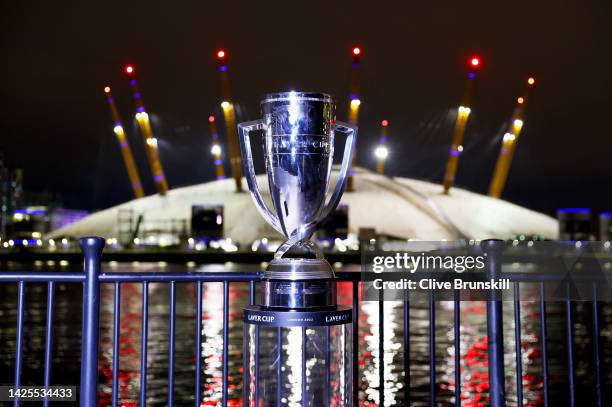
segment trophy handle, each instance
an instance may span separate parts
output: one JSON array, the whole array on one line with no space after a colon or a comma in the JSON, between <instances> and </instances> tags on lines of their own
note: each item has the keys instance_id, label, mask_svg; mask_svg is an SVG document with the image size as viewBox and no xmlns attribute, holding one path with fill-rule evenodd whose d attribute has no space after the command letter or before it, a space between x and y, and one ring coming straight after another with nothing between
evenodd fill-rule
<instances>
[{"instance_id":1,"label":"trophy handle","mask_svg":"<svg viewBox=\"0 0 612 407\"><path fill-rule=\"evenodd\" d=\"M253 121L241 123L237 125L239 133L239 139L242 157L243 168L248 186L257 208L266 221L283 235L283 231L278 218L268 207L263 198L259 189L253 164L250 136L250 131L260 130L264 130L264 124L262 120L257 120Z\"/></svg>"},{"instance_id":2,"label":"trophy handle","mask_svg":"<svg viewBox=\"0 0 612 407\"><path fill-rule=\"evenodd\" d=\"M321 221L325 220L336 208L345 189L348 172L351 166L355 148L355 143L357 135L357 127L350 125L346 123L337 121L333 126L334 132L338 132L346 134L346 139L342 162L337 183L329 200L322 213Z\"/></svg>"}]
</instances>

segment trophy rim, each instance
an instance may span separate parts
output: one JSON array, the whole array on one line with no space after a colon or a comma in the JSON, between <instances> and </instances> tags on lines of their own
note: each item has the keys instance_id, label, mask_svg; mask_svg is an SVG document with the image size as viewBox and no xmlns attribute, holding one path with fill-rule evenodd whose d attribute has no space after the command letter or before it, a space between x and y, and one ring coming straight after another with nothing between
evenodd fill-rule
<instances>
[{"instance_id":1,"label":"trophy rim","mask_svg":"<svg viewBox=\"0 0 612 407\"><path fill-rule=\"evenodd\" d=\"M261 100L261 104L280 101L295 100L320 101L323 102L334 103L334 98L331 94L320 92L296 91L287 91L283 92L277 92L264 94Z\"/></svg>"}]
</instances>

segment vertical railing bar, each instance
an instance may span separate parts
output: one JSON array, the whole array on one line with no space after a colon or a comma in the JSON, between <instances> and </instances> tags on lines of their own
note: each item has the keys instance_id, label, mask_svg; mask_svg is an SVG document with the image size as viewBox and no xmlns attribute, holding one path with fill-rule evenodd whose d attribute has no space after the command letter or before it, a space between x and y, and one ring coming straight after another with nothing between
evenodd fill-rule
<instances>
[{"instance_id":1,"label":"vertical railing bar","mask_svg":"<svg viewBox=\"0 0 612 407\"><path fill-rule=\"evenodd\" d=\"M99 321L100 295L99 276L101 268L101 258L105 240L99 237L85 237L80 239L80 246L84 256L84 269L85 279L83 283L81 353L80 392L80 407L88 407L97 405L98 367L99 341L100 326Z\"/></svg>"},{"instance_id":2,"label":"vertical railing bar","mask_svg":"<svg viewBox=\"0 0 612 407\"><path fill-rule=\"evenodd\" d=\"M384 374L384 305L383 292L381 289L379 292L379 302L378 300L379 316L378 314L379 322L378 326L379 332L379 336L378 340L379 344L378 354L379 360L379 367L378 371L379 377L379 406L384 406L385 377Z\"/></svg>"},{"instance_id":3,"label":"vertical railing bar","mask_svg":"<svg viewBox=\"0 0 612 407\"><path fill-rule=\"evenodd\" d=\"M141 330L141 367L140 390L140 407L146 407L146 398L147 376L147 354L148 332L148 281L144 280L142 284L142 307Z\"/></svg>"},{"instance_id":4,"label":"vertical railing bar","mask_svg":"<svg viewBox=\"0 0 612 407\"><path fill-rule=\"evenodd\" d=\"M461 363L460 358L461 354L460 337L460 294L459 290L454 290L454 307L453 314L454 320L454 349L455 353L454 358L454 364L455 370L454 374L455 386L455 406L460 407L461 405Z\"/></svg>"},{"instance_id":5,"label":"vertical railing bar","mask_svg":"<svg viewBox=\"0 0 612 407\"><path fill-rule=\"evenodd\" d=\"M277 339L277 359L276 357L277 363L277 391L276 406L279 407L281 406L282 394L282 363L282 328L278 326Z\"/></svg>"},{"instance_id":6,"label":"vertical railing bar","mask_svg":"<svg viewBox=\"0 0 612 407\"><path fill-rule=\"evenodd\" d=\"M517 397L517 407L523 407L523 388L522 381L523 377L522 372L522 351L521 328L520 305L520 294L519 281L514 281L514 310L515 332L515 343L516 365L516 375Z\"/></svg>"},{"instance_id":7,"label":"vertical railing bar","mask_svg":"<svg viewBox=\"0 0 612 407\"><path fill-rule=\"evenodd\" d=\"M260 329L259 325L255 325L255 367L254 371L255 375L254 380L255 378L255 401L256 399L255 405L258 405L259 401L259 351Z\"/></svg>"},{"instance_id":8,"label":"vertical railing bar","mask_svg":"<svg viewBox=\"0 0 612 407\"><path fill-rule=\"evenodd\" d=\"M223 358L222 375L223 373L222 382L222 405L227 407L228 397L228 343L229 331L228 327L229 321L229 281L224 281L223 284L224 293L223 294Z\"/></svg>"},{"instance_id":9,"label":"vertical railing bar","mask_svg":"<svg viewBox=\"0 0 612 407\"><path fill-rule=\"evenodd\" d=\"M255 405L258 405L259 401L259 325L255 325ZM251 280L249 283L249 305L255 305L255 280ZM245 398L245 406L247 402Z\"/></svg>"},{"instance_id":10,"label":"vertical railing bar","mask_svg":"<svg viewBox=\"0 0 612 407\"><path fill-rule=\"evenodd\" d=\"M119 360L120 356L119 352L120 348L120 309L121 283L117 281L114 285L114 312L113 319L114 317L113 326L113 350L112 369L113 373L112 382L112 407L117 407L118 401L120 397L118 384L119 372Z\"/></svg>"},{"instance_id":11,"label":"vertical railing bar","mask_svg":"<svg viewBox=\"0 0 612 407\"><path fill-rule=\"evenodd\" d=\"M170 307L169 314L170 312L169 321L169 351L168 374L168 406L172 407L174 402L174 379L175 345L175 334L176 312L176 281L170 281Z\"/></svg>"},{"instance_id":12,"label":"vertical railing bar","mask_svg":"<svg viewBox=\"0 0 612 407\"><path fill-rule=\"evenodd\" d=\"M324 398L327 406L331 406L331 327L327 326L326 329L325 365L325 382L326 384L324 389L325 393L325 397Z\"/></svg>"},{"instance_id":13,"label":"vertical railing bar","mask_svg":"<svg viewBox=\"0 0 612 407\"><path fill-rule=\"evenodd\" d=\"M546 311L545 294L545 286L544 281L540 281L540 321L541 339L542 357L543 391L543 395L544 407L548 407L549 403L548 402L549 398L548 393L548 360L547 337Z\"/></svg>"},{"instance_id":14,"label":"vertical railing bar","mask_svg":"<svg viewBox=\"0 0 612 407\"><path fill-rule=\"evenodd\" d=\"M574 352L573 348L574 344L573 335L573 328L572 303L570 299L570 287L569 283L566 283L566 314L567 322L566 326L567 342L568 373L570 405L572 407L575 405L575 388L574 359Z\"/></svg>"},{"instance_id":15,"label":"vertical railing bar","mask_svg":"<svg viewBox=\"0 0 612 407\"><path fill-rule=\"evenodd\" d=\"M505 407L506 401L504 364L503 323L503 308L501 292L492 289L486 302L486 306L488 345L489 394L491 407ZM502 261L502 253L504 246L504 241L492 239L490 240L484 240L481 244L487 262L486 275L487 279L497 279L501 275Z\"/></svg>"},{"instance_id":16,"label":"vertical railing bar","mask_svg":"<svg viewBox=\"0 0 612 407\"><path fill-rule=\"evenodd\" d=\"M403 330L404 334L403 339L403 352L404 356L403 360L404 378L404 407L410 407L410 346L409 323L410 312L409 307L410 302L408 296L409 291L404 289L404 304L403 302L404 309L404 313Z\"/></svg>"},{"instance_id":17,"label":"vertical railing bar","mask_svg":"<svg viewBox=\"0 0 612 407\"><path fill-rule=\"evenodd\" d=\"M436 407L436 364L435 355L436 357L435 348L436 339L435 336L435 309L434 294L433 290L430 290L429 295L429 356L430 378L430 404L432 407Z\"/></svg>"},{"instance_id":18,"label":"vertical railing bar","mask_svg":"<svg viewBox=\"0 0 612 407\"><path fill-rule=\"evenodd\" d=\"M353 383L353 405L359 405L359 392L360 380L358 359L359 355L359 282L354 280L352 284L353 292L353 307L352 311L353 327L352 365Z\"/></svg>"},{"instance_id":19,"label":"vertical railing bar","mask_svg":"<svg viewBox=\"0 0 612 407\"><path fill-rule=\"evenodd\" d=\"M602 407L603 405L602 399L601 372L600 338L599 331L599 316L597 292L597 282L593 280L592 290L593 288L593 308L592 312L593 316L593 336L595 379L595 385L597 406Z\"/></svg>"},{"instance_id":20,"label":"vertical railing bar","mask_svg":"<svg viewBox=\"0 0 612 407\"><path fill-rule=\"evenodd\" d=\"M307 386L306 363L307 353L307 339L306 326L301 328L302 337L302 341L301 370L301 402L302 400L301 407L308 407Z\"/></svg>"},{"instance_id":21,"label":"vertical railing bar","mask_svg":"<svg viewBox=\"0 0 612 407\"><path fill-rule=\"evenodd\" d=\"M25 282L21 280L18 284L18 294L17 317L16 346L15 366L14 373L14 388L19 388L21 383L21 378L23 358L23 334L24 312L25 288ZM14 407L19 406L19 399L16 398L14 402Z\"/></svg>"},{"instance_id":22,"label":"vertical railing bar","mask_svg":"<svg viewBox=\"0 0 612 407\"><path fill-rule=\"evenodd\" d=\"M200 407L201 393L201 357L202 337L201 339L202 331L202 287L203 283L199 281L196 284L196 296L197 294L196 304L196 372L195 406Z\"/></svg>"},{"instance_id":23,"label":"vertical railing bar","mask_svg":"<svg viewBox=\"0 0 612 407\"><path fill-rule=\"evenodd\" d=\"M249 282L249 303L250 305L254 305L255 303L255 291L256 293L255 281L253 280Z\"/></svg>"},{"instance_id":24,"label":"vertical railing bar","mask_svg":"<svg viewBox=\"0 0 612 407\"><path fill-rule=\"evenodd\" d=\"M255 325L255 369L254 373L255 399L255 405L258 405L259 401L259 354L260 348L259 344L260 334L260 329L259 325ZM255 294L256 290L255 281L253 280L249 282L249 301L250 305L255 305ZM245 397L245 403L248 401Z\"/></svg>"},{"instance_id":25,"label":"vertical railing bar","mask_svg":"<svg viewBox=\"0 0 612 407\"><path fill-rule=\"evenodd\" d=\"M45 346L44 367L44 385L47 389L51 384L52 353L53 347L53 330L54 308L54 302L55 282L48 282L47 287L47 303L46 326ZM43 407L47 407L50 401L46 398L43 403Z\"/></svg>"}]
</instances>

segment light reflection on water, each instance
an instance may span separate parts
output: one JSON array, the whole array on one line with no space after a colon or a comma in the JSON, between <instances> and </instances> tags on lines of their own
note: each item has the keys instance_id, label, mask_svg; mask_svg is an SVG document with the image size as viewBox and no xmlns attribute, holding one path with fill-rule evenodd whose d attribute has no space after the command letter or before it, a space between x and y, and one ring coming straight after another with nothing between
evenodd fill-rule
<instances>
[{"instance_id":1,"label":"light reflection on water","mask_svg":"<svg viewBox=\"0 0 612 407\"><path fill-rule=\"evenodd\" d=\"M488 385L485 310L483 302L461 302L461 369L463 406L488 406ZM203 287L202 347L198 352L202 359L202 406L221 406L223 335L223 283L206 283ZM59 384L78 383L80 338L81 286L60 284L57 289L55 310L53 382ZM120 362L119 386L122 406L137 406L140 385L140 353L142 284L125 282L121 287ZM147 405L158 406L167 404L169 291L168 284L151 283L149 287L149 316L147 360ZM196 348L195 347L196 284L179 282L176 287L175 397L175 406L194 405ZM376 406L379 394L379 302L361 302L359 325L360 406ZM384 368L384 395L386 406L402 405L403 399L403 303L386 301L383 308ZM521 302L524 406L542 405L542 371L539 322L539 303ZM410 328L411 406L429 405L429 328L427 304L410 304ZM42 382L42 369L46 299L46 285L28 283L23 383L38 384ZM438 405L454 405L454 370L453 303L440 302L436 304L436 357ZM232 283L230 287L229 332L229 406L242 405L242 309L248 302L248 284ZM554 400L563 400L566 384L565 340L563 312L559 304L548 304L550 389ZM101 284L100 374L99 405L109 405L111 397L113 317L113 284ZM0 383L11 383L14 352L16 284L0 284ZM504 328L508 405L516 405L516 390L513 317L511 303L505 303ZM592 383L588 377L591 368L589 352L589 319L577 317L576 329L577 376L584 376L581 382L587 389ZM341 304L352 304L350 283L341 283L338 290ZM119 265L118 270L154 271L158 265L142 264L138 265ZM296 387L301 383L300 360L296 360L292 374ZM612 316L609 306L602 310L602 321L608 327ZM602 347L610 353L609 332L604 331ZM609 375L605 374L605 383L609 383Z\"/></svg>"}]
</instances>

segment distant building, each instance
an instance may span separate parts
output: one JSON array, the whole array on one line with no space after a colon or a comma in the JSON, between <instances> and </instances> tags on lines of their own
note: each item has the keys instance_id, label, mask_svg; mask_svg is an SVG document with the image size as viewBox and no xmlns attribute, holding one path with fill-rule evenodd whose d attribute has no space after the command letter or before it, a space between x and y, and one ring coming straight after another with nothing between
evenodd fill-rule
<instances>
[{"instance_id":1,"label":"distant building","mask_svg":"<svg viewBox=\"0 0 612 407\"><path fill-rule=\"evenodd\" d=\"M52 230L65 227L87 216L87 211L68 209L62 208L61 201L56 194L44 193L25 193L23 183L24 175L23 170L8 163L3 153L0 151L0 238L4 240L16 238L21 239L36 239Z\"/></svg>"},{"instance_id":2,"label":"distant building","mask_svg":"<svg viewBox=\"0 0 612 407\"><path fill-rule=\"evenodd\" d=\"M354 181L355 191L343 195L341 204L335 214L320 231L321 237L343 237L347 235L358 235L360 231L375 236L434 241L442 240L500 238L511 239L518 235L537 236L542 239L556 239L558 235L558 222L550 217L502 200L456 188L448 195L441 194L442 185L406 178L389 178L357 168ZM227 179L170 190L166 196L153 195L131 201L93 214L69 226L52 231L46 238L76 238L88 235L97 235L111 239L133 239L155 241L154 233L158 233L160 243L180 240L182 235L193 241L202 236L218 236L222 229L222 236L243 247L250 247L257 239L279 240L283 239L259 214L250 195L236 193L232 179ZM271 199L266 186L267 174L257 176L264 199ZM338 173L333 170L332 181L337 179ZM213 216L211 208L216 208ZM220 228L212 231L213 226ZM206 209L202 214L200 208Z\"/></svg>"},{"instance_id":3,"label":"distant building","mask_svg":"<svg viewBox=\"0 0 612 407\"><path fill-rule=\"evenodd\" d=\"M0 237L4 238L10 233L14 209L23 205L23 170L10 165L1 151L0 154Z\"/></svg>"}]
</instances>

